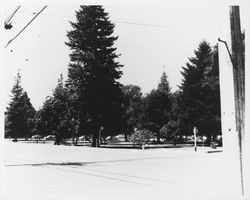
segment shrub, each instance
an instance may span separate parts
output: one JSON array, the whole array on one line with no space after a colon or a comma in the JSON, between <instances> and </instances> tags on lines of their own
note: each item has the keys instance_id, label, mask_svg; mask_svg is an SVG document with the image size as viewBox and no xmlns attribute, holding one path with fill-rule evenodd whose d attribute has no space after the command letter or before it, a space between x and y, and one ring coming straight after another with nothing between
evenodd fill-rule
<instances>
[{"instance_id":1,"label":"shrub","mask_svg":"<svg viewBox=\"0 0 250 200\"><path fill-rule=\"evenodd\" d=\"M151 131L144 129L142 130L135 131L132 135L131 134L130 140L134 145L137 144L139 144L141 146L147 144L150 140L151 139L155 137L153 133Z\"/></svg>"},{"instance_id":2,"label":"shrub","mask_svg":"<svg viewBox=\"0 0 250 200\"><path fill-rule=\"evenodd\" d=\"M160 130L160 135L162 138L169 139L173 139L176 135L176 133L178 130L176 121L170 120L168 123L163 126Z\"/></svg>"}]
</instances>

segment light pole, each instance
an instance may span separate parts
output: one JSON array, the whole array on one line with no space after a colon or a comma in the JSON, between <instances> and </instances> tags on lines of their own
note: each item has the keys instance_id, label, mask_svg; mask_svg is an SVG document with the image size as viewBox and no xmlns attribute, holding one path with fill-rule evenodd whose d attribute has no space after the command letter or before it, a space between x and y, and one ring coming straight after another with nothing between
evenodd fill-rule
<instances>
[{"instance_id":1,"label":"light pole","mask_svg":"<svg viewBox=\"0 0 250 200\"><path fill-rule=\"evenodd\" d=\"M74 125L75 127L75 120L73 117L72 122L72 145L74 145L75 129L74 131L75 128Z\"/></svg>"},{"instance_id":2,"label":"light pole","mask_svg":"<svg viewBox=\"0 0 250 200\"><path fill-rule=\"evenodd\" d=\"M194 143L195 151L197 151L197 136L198 130L195 126L193 129L194 137Z\"/></svg>"},{"instance_id":3,"label":"light pole","mask_svg":"<svg viewBox=\"0 0 250 200\"><path fill-rule=\"evenodd\" d=\"M104 129L104 127L102 125L99 130L99 136L98 141L100 147L101 141L101 133Z\"/></svg>"}]
</instances>

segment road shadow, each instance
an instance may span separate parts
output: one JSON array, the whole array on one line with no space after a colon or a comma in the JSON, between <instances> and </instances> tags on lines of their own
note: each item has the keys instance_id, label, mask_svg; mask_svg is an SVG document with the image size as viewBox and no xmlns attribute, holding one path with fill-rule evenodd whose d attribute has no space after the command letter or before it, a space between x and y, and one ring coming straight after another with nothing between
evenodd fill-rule
<instances>
[{"instance_id":1,"label":"road shadow","mask_svg":"<svg viewBox=\"0 0 250 200\"><path fill-rule=\"evenodd\" d=\"M19 164L11 164L3 165L7 167L22 166L84 166L89 164L93 164L95 162L66 162L56 163L50 162L47 162L43 163L35 163Z\"/></svg>"},{"instance_id":2,"label":"road shadow","mask_svg":"<svg viewBox=\"0 0 250 200\"><path fill-rule=\"evenodd\" d=\"M27 163L9 164L3 165L7 167L22 166L75 166L82 167L87 165L96 164L112 163L127 162L139 161L148 160L161 159L178 158L182 157L185 158L189 157L193 157L194 156L180 155L178 156L175 155L171 156L163 156L153 157L139 158L123 159L111 160L107 160L83 162L59 162L57 163L53 162L35 163Z\"/></svg>"}]
</instances>

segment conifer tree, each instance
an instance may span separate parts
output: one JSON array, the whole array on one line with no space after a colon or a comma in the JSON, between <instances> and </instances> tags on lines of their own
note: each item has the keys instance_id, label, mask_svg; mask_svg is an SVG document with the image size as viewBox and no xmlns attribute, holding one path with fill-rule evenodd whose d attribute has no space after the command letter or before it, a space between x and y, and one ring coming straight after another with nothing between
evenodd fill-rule
<instances>
[{"instance_id":1,"label":"conifer tree","mask_svg":"<svg viewBox=\"0 0 250 200\"><path fill-rule=\"evenodd\" d=\"M21 76L19 72L18 71L17 76L12 91L12 97L8 107L7 106L5 129L5 137L14 137L16 142L17 138L24 137L26 138L31 136L33 132L34 124L35 109L33 107L27 94L23 89L21 85Z\"/></svg>"},{"instance_id":2,"label":"conifer tree","mask_svg":"<svg viewBox=\"0 0 250 200\"><path fill-rule=\"evenodd\" d=\"M160 82L157 89L152 91L146 96L145 101L145 128L146 128L156 133L157 137L157 142L160 142L161 134L160 135L160 130L164 124L167 124L170 119L171 111L171 95L169 83L167 79L167 76L165 72L163 72Z\"/></svg>"},{"instance_id":3,"label":"conifer tree","mask_svg":"<svg viewBox=\"0 0 250 200\"><path fill-rule=\"evenodd\" d=\"M72 126L71 121L73 117L69 111L68 104L69 106L69 97L67 88L64 85L63 81L63 77L62 74L58 80L58 83L56 87L53 92L52 96L48 96L45 101L42 108L39 111L37 116L37 120L36 129L39 134L44 136L49 134L51 135L55 135L57 139L55 144L61 144L59 143L63 140L62 139L70 138L72 135Z\"/></svg>"},{"instance_id":4,"label":"conifer tree","mask_svg":"<svg viewBox=\"0 0 250 200\"><path fill-rule=\"evenodd\" d=\"M161 78L160 83L158 85L158 89L159 91L168 95L169 95L171 91L171 87L170 89L168 78L166 72L163 72Z\"/></svg>"},{"instance_id":5,"label":"conifer tree","mask_svg":"<svg viewBox=\"0 0 250 200\"><path fill-rule=\"evenodd\" d=\"M80 125L86 123L89 130L93 136L93 141L92 146L96 146L96 140L98 137L100 127L103 126L104 130L103 134L107 133L112 134L118 134L122 121L122 98L121 86L118 80L123 73L119 70L122 66L117 62L118 54L115 53L116 49L114 43L118 37L113 36L114 26L109 19L108 13L104 11L103 6L81 6L79 11L76 12L76 22L71 22L72 30L67 33L69 42L65 43L70 47L71 52L70 57L70 62L68 72L67 86L75 97L74 109L79 111L80 121Z\"/></svg>"},{"instance_id":6,"label":"conifer tree","mask_svg":"<svg viewBox=\"0 0 250 200\"><path fill-rule=\"evenodd\" d=\"M180 92L178 103L179 107L179 118L181 122L181 126L186 130L186 133L192 134L192 130L194 126L198 127L200 133L209 137L208 142L210 142L211 135L220 134L220 101L219 82L218 59L218 53L217 48L212 49L209 43L203 40L200 44L197 50L194 51L195 56L189 59L189 61L183 69L182 73L183 77L182 85L180 87L181 91Z\"/></svg>"}]
</instances>

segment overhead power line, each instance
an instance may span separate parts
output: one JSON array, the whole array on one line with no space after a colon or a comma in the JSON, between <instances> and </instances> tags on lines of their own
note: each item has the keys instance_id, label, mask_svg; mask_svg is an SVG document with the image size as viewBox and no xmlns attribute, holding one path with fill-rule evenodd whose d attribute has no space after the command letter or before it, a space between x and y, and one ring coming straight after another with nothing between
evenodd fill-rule
<instances>
[{"instance_id":1,"label":"overhead power line","mask_svg":"<svg viewBox=\"0 0 250 200\"><path fill-rule=\"evenodd\" d=\"M43 14L44 16L53 17L67 18L72 18L73 20L74 16L72 16L61 15L55 14ZM24 12L26 14L30 14L35 15L38 13L34 12Z\"/></svg>"},{"instance_id":2,"label":"overhead power line","mask_svg":"<svg viewBox=\"0 0 250 200\"><path fill-rule=\"evenodd\" d=\"M9 41L5 47L5 48L14 40L25 30L36 17L42 12L43 12L43 11L47 6L48 5L44 6L31 20L26 24L28 25L24 25L26 26L13 38Z\"/></svg>"},{"instance_id":3,"label":"overhead power line","mask_svg":"<svg viewBox=\"0 0 250 200\"><path fill-rule=\"evenodd\" d=\"M4 28L7 30L12 28L12 23L11 25L10 21L16 13L21 6L19 5L14 11L7 19L4 23Z\"/></svg>"},{"instance_id":4,"label":"overhead power line","mask_svg":"<svg viewBox=\"0 0 250 200\"><path fill-rule=\"evenodd\" d=\"M120 21L116 21L116 20L113 22L119 23L133 25L145 26L150 27L156 27L165 28L178 29L193 30L194 30L194 29L183 27L172 26L164 25L151 24L143 23L132 22Z\"/></svg>"},{"instance_id":5,"label":"overhead power line","mask_svg":"<svg viewBox=\"0 0 250 200\"><path fill-rule=\"evenodd\" d=\"M13 17L19 9L21 6L20 4L14 11L11 15L11 17L10 15L8 19L7 17L7 21L6 19L5 23L9 23L9 22Z\"/></svg>"},{"instance_id":6,"label":"overhead power line","mask_svg":"<svg viewBox=\"0 0 250 200\"><path fill-rule=\"evenodd\" d=\"M186 27L171 26L167 25L152 24L136 22L123 21L115 20L110 20L116 23L132 25L143 26L150 27L161 28L178 29L186 30L195 31L195 29ZM45 14L45 16L52 17L68 18L72 18L72 19L75 17L71 16L62 15L54 14ZM32 14L36 14L35 12L31 12L33 13L29 13Z\"/></svg>"}]
</instances>

